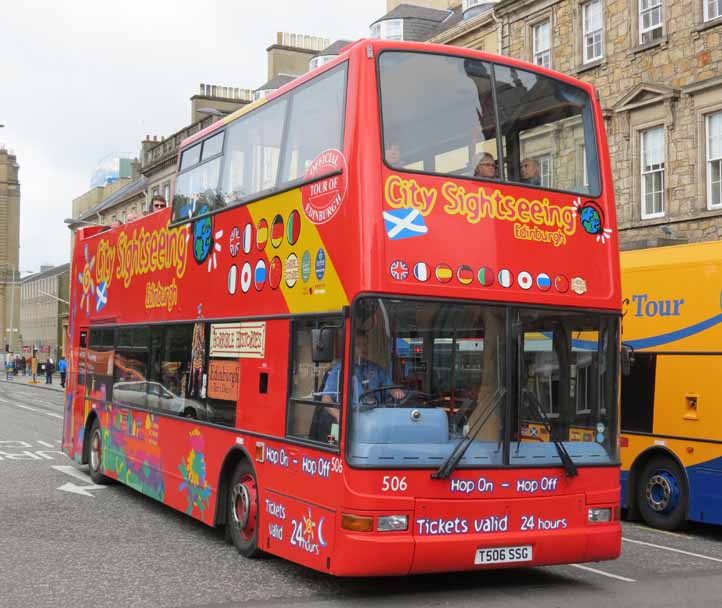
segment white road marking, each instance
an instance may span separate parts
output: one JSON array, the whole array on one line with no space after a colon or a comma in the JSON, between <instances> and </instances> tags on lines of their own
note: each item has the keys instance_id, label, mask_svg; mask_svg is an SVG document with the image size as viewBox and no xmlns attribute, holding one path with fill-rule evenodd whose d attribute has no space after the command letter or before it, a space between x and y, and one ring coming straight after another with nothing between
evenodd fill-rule
<instances>
[{"instance_id":1,"label":"white road marking","mask_svg":"<svg viewBox=\"0 0 722 608\"><path fill-rule=\"evenodd\" d=\"M85 496L94 497L94 495L88 490L93 490L106 488L107 486L92 484L94 483L87 484L91 481L89 476L80 471L73 466L65 465L55 465L50 467L68 475L78 480L85 482L85 485L78 485L70 482L66 483L56 489Z\"/></svg>"},{"instance_id":2,"label":"white road marking","mask_svg":"<svg viewBox=\"0 0 722 608\"><path fill-rule=\"evenodd\" d=\"M36 412L38 411L40 411L35 408L17 403L11 403L11 405L23 409Z\"/></svg>"},{"instance_id":3,"label":"white road marking","mask_svg":"<svg viewBox=\"0 0 722 608\"><path fill-rule=\"evenodd\" d=\"M37 440L37 444L38 443L47 447L55 447L55 445L51 443L41 440ZM59 444L60 442L58 441L57 443Z\"/></svg>"},{"instance_id":4,"label":"white road marking","mask_svg":"<svg viewBox=\"0 0 722 608\"><path fill-rule=\"evenodd\" d=\"M78 480L88 483L92 483L89 476L76 468L76 467L69 465L55 465L51 467L51 468L68 475Z\"/></svg>"},{"instance_id":5,"label":"white road marking","mask_svg":"<svg viewBox=\"0 0 722 608\"><path fill-rule=\"evenodd\" d=\"M675 537L687 539L692 539L695 537L685 534L652 528L650 527L632 523L628 523L625 525L649 532L653 532Z\"/></svg>"},{"instance_id":6,"label":"white road marking","mask_svg":"<svg viewBox=\"0 0 722 608\"><path fill-rule=\"evenodd\" d=\"M623 541L646 546L677 553L706 560L722 563L722 558L718 558L686 551L674 548L651 543L627 538L623 537Z\"/></svg>"},{"instance_id":7,"label":"white road marking","mask_svg":"<svg viewBox=\"0 0 722 608\"><path fill-rule=\"evenodd\" d=\"M607 577L627 582L636 582L636 580L607 572L586 566L578 564L570 564L570 566L597 574Z\"/></svg>"},{"instance_id":8,"label":"white road marking","mask_svg":"<svg viewBox=\"0 0 722 608\"><path fill-rule=\"evenodd\" d=\"M94 498L94 495L88 490L92 490L103 489L108 486L96 485L77 485L71 482L68 482L57 488L59 490L77 494Z\"/></svg>"},{"instance_id":9,"label":"white road marking","mask_svg":"<svg viewBox=\"0 0 722 608\"><path fill-rule=\"evenodd\" d=\"M11 402L3 399L0 399L1 402L6 403L18 408L30 411L44 414L48 416L63 419L63 415L52 412L45 411L15 402Z\"/></svg>"}]
</instances>

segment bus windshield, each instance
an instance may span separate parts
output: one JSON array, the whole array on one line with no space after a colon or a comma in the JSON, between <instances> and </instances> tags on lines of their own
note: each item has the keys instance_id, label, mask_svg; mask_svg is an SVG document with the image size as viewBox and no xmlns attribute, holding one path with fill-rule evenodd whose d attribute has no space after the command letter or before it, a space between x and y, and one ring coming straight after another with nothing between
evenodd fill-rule
<instances>
[{"instance_id":1,"label":"bus windshield","mask_svg":"<svg viewBox=\"0 0 722 608\"><path fill-rule=\"evenodd\" d=\"M485 304L366 298L355 304L353 355L349 373L350 425L349 462L355 466L426 467L440 466L461 439L472 434L474 440L457 466L462 467L558 465L562 460L554 441L563 442L575 464L608 464L617 462L616 420L618 317L607 313L575 312Z\"/></svg>"},{"instance_id":2,"label":"bus windshield","mask_svg":"<svg viewBox=\"0 0 722 608\"><path fill-rule=\"evenodd\" d=\"M380 88L385 157L387 163L395 169L509 182L594 196L600 195L601 188L591 100L585 91L564 82L529 71L470 58L426 53L386 51L381 54L379 60Z\"/></svg>"}]
</instances>

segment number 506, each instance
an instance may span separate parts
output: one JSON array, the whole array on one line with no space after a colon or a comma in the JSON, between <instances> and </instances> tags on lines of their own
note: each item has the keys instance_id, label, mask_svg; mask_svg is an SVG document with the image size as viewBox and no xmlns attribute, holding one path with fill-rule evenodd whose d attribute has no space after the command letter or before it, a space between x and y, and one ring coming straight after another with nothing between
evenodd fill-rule
<instances>
[{"instance_id":1,"label":"number 506","mask_svg":"<svg viewBox=\"0 0 722 608\"><path fill-rule=\"evenodd\" d=\"M407 490L407 483L406 476L401 477L397 476L384 476L382 482L382 486L381 491L386 492L390 491L393 492L403 492Z\"/></svg>"}]
</instances>

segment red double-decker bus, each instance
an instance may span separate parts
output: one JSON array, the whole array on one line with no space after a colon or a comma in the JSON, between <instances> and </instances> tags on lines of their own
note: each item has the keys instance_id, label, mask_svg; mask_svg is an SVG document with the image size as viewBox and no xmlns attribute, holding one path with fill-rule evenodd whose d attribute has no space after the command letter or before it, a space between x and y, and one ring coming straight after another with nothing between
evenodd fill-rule
<instances>
[{"instance_id":1,"label":"red double-decker bus","mask_svg":"<svg viewBox=\"0 0 722 608\"><path fill-rule=\"evenodd\" d=\"M74 255L71 318L72 350L62 446L98 482L116 479L211 526L225 526L230 540L245 557L265 551L335 575L389 575L614 559L620 553L618 419L620 293L614 199L601 110L590 85L519 61L452 47L360 40L330 62L190 138L181 146L173 207L113 229L90 227L78 231Z\"/></svg>"}]
</instances>

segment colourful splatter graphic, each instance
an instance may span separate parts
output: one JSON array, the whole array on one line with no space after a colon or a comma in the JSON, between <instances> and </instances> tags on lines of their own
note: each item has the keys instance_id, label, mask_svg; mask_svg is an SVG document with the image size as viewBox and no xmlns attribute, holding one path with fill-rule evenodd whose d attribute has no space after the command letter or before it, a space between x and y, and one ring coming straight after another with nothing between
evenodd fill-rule
<instances>
[{"instance_id":1,"label":"colourful splatter graphic","mask_svg":"<svg viewBox=\"0 0 722 608\"><path fill-rule=\"evenodd\" d=\"M105 413L100 417L105 419L102 424L103 431L101 457L102 467L107 471L115 474L120 481L142 493L162 502L164 498L164 483L158 438L159 418L149 413L113 411L113 406L105 404Z\"/></svg>"},{"instance_id":2,"label":"colourful splatter graphic","mask_svg":"<svg viewBox=\"0 0 722 608\"><path fill-rule=\"evenodd\" d=\"M206 466L204 452L204 439L199 429L194 429L189 435L190 452L178 467L184 481L180 484L179 491L186 491L188 502L186 513L191 515L194 508L198 507L201 517L208 506L211 489L206 478Z\"/></svg>"}]
</instances>

